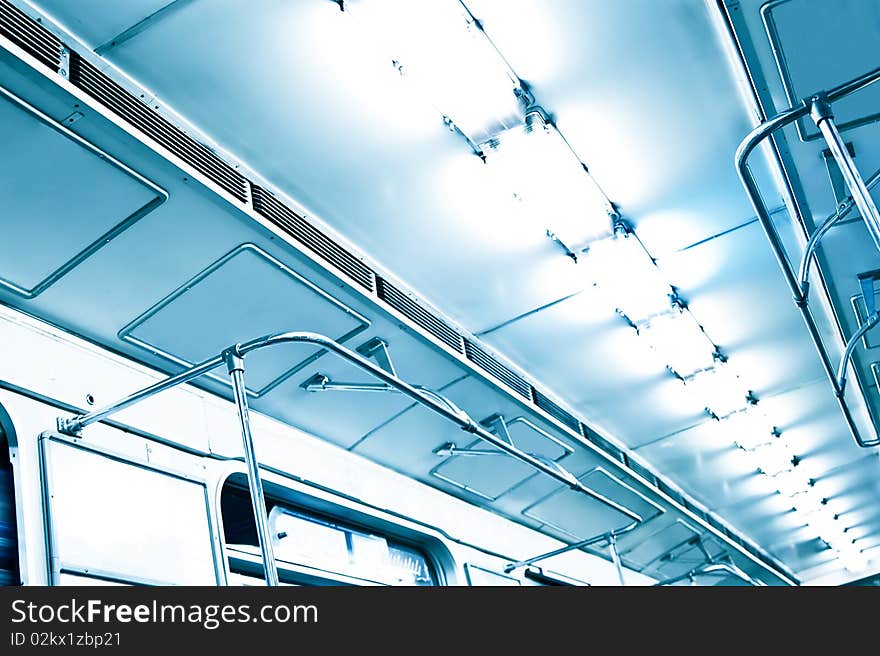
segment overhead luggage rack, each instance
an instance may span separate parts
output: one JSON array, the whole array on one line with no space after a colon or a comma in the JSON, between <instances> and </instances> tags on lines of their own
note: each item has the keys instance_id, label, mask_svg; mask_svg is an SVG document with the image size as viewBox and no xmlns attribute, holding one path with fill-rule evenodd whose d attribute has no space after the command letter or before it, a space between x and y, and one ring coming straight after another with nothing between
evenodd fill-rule
<instances>
[{"instance_id":1,"label":"overhead luggage rack","mask_svg":"<svg viewBox=\"0 0 880 656\"><path fill-rule=\"evenodd\" d=\"M803 100L802 104L782 112L758 125L742 142L736 152L735 163L738 174L764 231L820 357L821 362L851 434L858 446L866 448L880 446L880 436L864 438L845 395L847 367L858 341L880 321L880 317L873 306L873 276L860 277L859 283L864 291L870 282L871 291L864 296L868 314L860 328L849 339L840 331L845 351L839 363L833 363L808 300L810 263L822 238L832 226L853 207L857 208L876 246L880 251L880 215L868 189L876 183L880 172L874 174L866 183L857 169L838 130L832 107L833 103L863 89L880 80L880 68L876 68L832 89L814 94ZM810 237L798 272L789 263L782 240L774 224L749 166L749 157L760 144L783 128L808 116L813 120L827 144L834 159L837 163L850 194ZM865 395L857 376L855 385L864 401Z\"/></svg>"},{"instance_id":2,"label":"overhead luggage rack","mask_svg":"<svg viewBox=\"0 0 880 656\"><path fill-rule=\"evenodd\" d=\"M296 343L316 345L377 378L385 387L381 391L397 391L510 456L522 461L542 473L632 519L626 530L634 529L643 519L636 513L586 486L572 474L556 463L523 451L476 422L466 413L440 394L403 381L390 371L323 335L306 332L285 332L267 335L231 346L216 355L102 408L70 418L57 418L57 430L65 435L80 436L85 427L164 391L193 380L224 364L231 379L241 428L250 494L254 512L267 586L278 586L278 577L269 529L262 484L259 474L259 464L254 448L245 381L245 356L250 353L271 346ZM623 575L616 550L612 550L612 558Z\"/></svg>"}]
</instances>

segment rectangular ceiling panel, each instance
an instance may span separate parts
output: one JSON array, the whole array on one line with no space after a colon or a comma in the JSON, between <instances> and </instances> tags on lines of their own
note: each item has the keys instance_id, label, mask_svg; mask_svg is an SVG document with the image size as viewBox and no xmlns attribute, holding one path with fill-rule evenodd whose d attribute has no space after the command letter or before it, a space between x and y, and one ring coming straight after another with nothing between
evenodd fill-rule
<instances>
[{"instance_id":1,"label":"rectangular ceiling panel","mask_svg":"<svg viewBox=\"0 0 880 656\"><path fill-rule=\"evenodd\" d=\"M120 233L164 201L164 191L0 86L0 136L5 150L18 156L0 158L0 228L4 237L0 241L0 285L21 296L33 298ZM71 114L70 121L77 120L76 114Z\"/></svg>"},{"instance_id":2,"label":"rectangular ceiling panel","mask_svg":"<svg viewBox=\"0 0 880 656\"><path fill-rule=\"evenodd\" d=\"M311 331L344 342L367 328L370 322L363 316L328 294L253 244L243 244L219 259L142 314L120 331L120 338L150 350L180 365L189 365L213 356L231 345L270 333L290 331ZM263 394L321 355L324 351L308 345L286 344L247 355L245 376L249 391L256 396Z\"/></svg>"}]
</instances>

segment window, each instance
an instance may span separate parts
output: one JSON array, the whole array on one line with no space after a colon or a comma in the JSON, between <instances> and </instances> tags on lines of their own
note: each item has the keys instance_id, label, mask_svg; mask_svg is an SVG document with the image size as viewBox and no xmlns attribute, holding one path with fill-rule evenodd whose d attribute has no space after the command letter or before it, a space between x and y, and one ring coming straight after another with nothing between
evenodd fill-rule
<instances>
[{"instance_id":1,"label":"window","mask_svg":"<svg viewBox=\"0 0 880 656\"><path fill-rule=\"evenodd\" d=\"M387 585L426 586L439 585L436 573L426 553L415 544L319 513L267 496L270 529L280 582L298 585ZM247 491L227 482L221 496L221 510L231 573L235 575L230 582L242 583L241 575L262 578L263 572L251 502Z\"/></svg>"}]
</instances>

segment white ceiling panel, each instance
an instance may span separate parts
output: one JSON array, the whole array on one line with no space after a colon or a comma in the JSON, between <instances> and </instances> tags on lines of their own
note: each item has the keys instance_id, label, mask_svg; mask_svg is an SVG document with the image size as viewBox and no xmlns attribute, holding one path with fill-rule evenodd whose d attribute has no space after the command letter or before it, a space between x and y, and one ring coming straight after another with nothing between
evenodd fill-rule
<instances>
[{"instance_id":1,"label":"white ceiling panel","mask_svg":"<svg viewBox=\"0 0 880 656\"><path fill-rule=\"evenodd\" d=\"M115 0L77 0L73 2L66 0L41 0L36 4L54 19L75 33L90 47L96 48L109 42L115 37L164 8L176 4L184 4L192 0Z\"/></svg>"}]
</instances>

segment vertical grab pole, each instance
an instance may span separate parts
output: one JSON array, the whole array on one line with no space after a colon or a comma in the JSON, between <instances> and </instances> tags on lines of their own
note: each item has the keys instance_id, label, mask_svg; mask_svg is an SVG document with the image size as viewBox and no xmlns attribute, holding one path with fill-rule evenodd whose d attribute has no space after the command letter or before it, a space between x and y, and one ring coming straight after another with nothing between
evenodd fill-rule
<instances>
[{"instance_id":1,"label":"vertical grab pole","mask_svg":"<svg viewBox=\"0 0 880 656\"><path fill-rule=\"evenodd\" d=\"M626 586L621 560L617 547L617 537L612 533L609 539L609 549L611 557L616 569L621 586Z\"/></svg>"},{"instance_id":2,"label":"vertical grab pole","mask_svg":"<svg viewBox=\"0 0 880 656\"><path fill-rule=\"evenodd\" d=\"M232 381L234 396L240 422L245 457L248 473L248 483L264 568L266 586L279 586L278 576L269 529L264 494L256 457L250 425L246 389L244 379L244 359L232 349L224 354L227 367Z\"/></svg>"},{"instance_id":3,"label":"vertical grab pole","mask_svg":"<svg viewBox=\"0 0 880 656\"><path fill-rule=\"evenodd\" d=\"M859 210L876 247L880 250L880 214L863 179L853 161L840 134L834 121L834 114L828 99L823 95L818 95L811 98L811 117L821 132L849 188L852 199Z\"/></svg>"}]
</instances>

